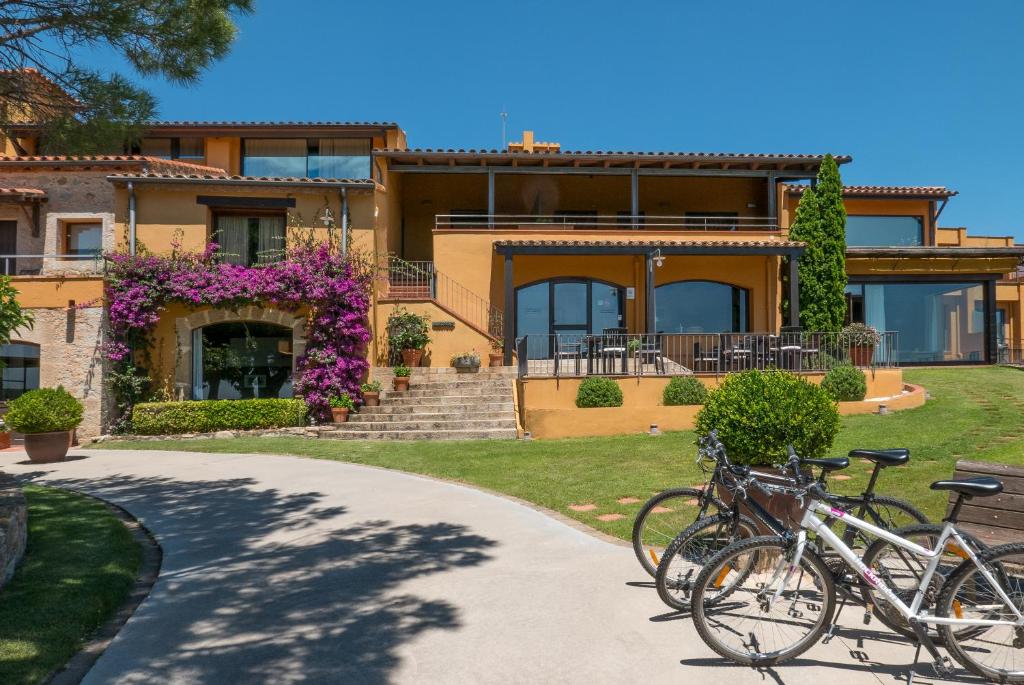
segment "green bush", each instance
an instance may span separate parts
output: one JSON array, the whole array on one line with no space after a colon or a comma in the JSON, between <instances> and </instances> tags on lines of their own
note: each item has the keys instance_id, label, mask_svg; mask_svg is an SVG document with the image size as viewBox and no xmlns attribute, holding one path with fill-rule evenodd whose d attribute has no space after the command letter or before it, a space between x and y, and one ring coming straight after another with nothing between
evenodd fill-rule
<instances>
[{"instance_id":1,"label":"green bush","mask_svg":"<svg viewBox=\"0 0 1024 685\"><path fill-rule=\"evenodd\" d=\"M55 389L43 388L30 391L10 401L4 420L8 428L16 432L30 434L73 430L82 423L83 404L60 386Z\"/></svg>"},{"instance_id":2,"label":"green bush","mask_svg":"<svg viewBox=\"0 0 1024 685\"><path fill-rule=\"evenodd\" d=\"M696 431L702 435L716 429L732 461L739 464L766 465L784 463L787 458L787 446L792 444L801 457L822 457L831 446L839 430L839 415L837 405L822 388L794 374L776 370L764 371L753 370L727 376L720 388L710 394L707 402L696 418Z\"/></svg>"},{"instance_id":3,"label":"green bush","mask_svg":"<svg viewBox=\"0 0 1024 685\"><path fill-rule=\"evenodd\" d=\"M351 397L347 393L343 393L339 396L329 398L329 404L332 409L337 408L342 408L351 410L355 410L355 404Z\"/></svg>"},{"instance_id":4,"label":"green bush","mask_svg":"<svg viewBox=\"0 0 1024 685\"><path fill-rule=\"evenodd\" d=\"M132 417L132 432L142 435L154 435L231 430L262 429L306 425L307 408L304 401L299 399L272 399L180 401L174 402L139 403L134 407Z\"/></svg>"},{"instance_id":5,"label":"green bush","mask_svg":"<svg viewBox=\"0 0 1024 685\"><path fill-rule=\"evenodd\" d=\"M582 408L607 407L617 407L622 405L623 401L622 390L613 379L598 377L589 377L580 384L576 399L576 406Z\"/></svg>"},{"instance_id":6,"label":"green bush","mask_svg":"<svg viewBox=\"0 0 1024 685\"><path fill-rule=\"evenodd\" d=\"M850 364L844 364L832 368L826 375L821 383L821 387L836 401L860 401L864 399L867 389L864 373Z\"/></svg>"},{"instance_id":7,"label":"green bush","mask_svg":"<svg viewBox=\"0 0 1024 685\"><path fill-rule=\"evenodd\" d=\"M708 393L706 386L693 376L678 376L671 379L663 392L663 404L667 406L698 405L703 404L707 401Z\"/></svg>"},{"instance_id":8,"label":"green bush","mask_svg":"<svg viewBox=\"0 0 1024 685\"><path fill-rule=\"evenodd\" d=\"M400 307L389 316L386 326L389 342L393 349L401 350L412 349L423 349L430 342L428 322L428 318L408 311Z\"/></svg>"}]
</instances>

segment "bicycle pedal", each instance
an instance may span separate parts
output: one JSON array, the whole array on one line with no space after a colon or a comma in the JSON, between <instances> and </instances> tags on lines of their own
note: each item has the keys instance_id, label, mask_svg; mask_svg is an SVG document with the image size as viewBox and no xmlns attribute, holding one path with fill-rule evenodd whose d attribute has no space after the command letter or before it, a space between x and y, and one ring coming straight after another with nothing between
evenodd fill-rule
<instances>
[{"instance_id":1,"label":"bicycle pedal","mask_svg":"<svg viewBox=\"0 0 1024 685\"><path fill-rule=\"evenodd\" d=\"M934 660L931 665L936 675L940 677L948 677L953 675L954 669L952 662L948 657L943 656Z\"/></svg>"},{"instance_id":2,"label":"bicycle pedal","mask_svg":"<svg viewBox=\"0 0 1024 685\"><path fill-rule=\"evenodd\" d=\"M864 612L862 621L864 625L870 625L873 617L872 613L869 609Z\"/></svg>"}]
</instances>

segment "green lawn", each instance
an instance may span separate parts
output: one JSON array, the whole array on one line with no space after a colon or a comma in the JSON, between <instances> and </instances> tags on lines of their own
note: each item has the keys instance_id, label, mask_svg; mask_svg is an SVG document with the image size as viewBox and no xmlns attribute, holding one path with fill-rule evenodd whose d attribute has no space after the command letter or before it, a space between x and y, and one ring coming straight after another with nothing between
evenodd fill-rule
<instances>
[{"instance_id":1,"label":"green lawn","mask_svg":"<svg viewBox=\"0 0 1024 685\"><path fill-rule=\"evenodd\" d=\"M289 454L376 465L470 483L516 496L560 512L616 536L628 539L633 516L640 504L619 505L616 500L628 497L643 498L672 485L701 483L703 477L695 465L694 433L681 432L652 437L647 435L549 441L436 443L426 442L348 442L294 438L252 438L228 440L122 442L104 446L140 449L179 449L208 452L251 452ZM909 499L934 518L942 518L945 497L928 489L930 481L952 475L954 462L962 457L1024 465L1024 372L1012 369L989 367L983 368L906 370L905 380L926 386L933 398L924 407L883 416L869 415L846 417L833 453L844 454L853 447L879 448L904 446L912 449L911 465L886 471L880 483L879 491ZM833 489L846 493L862 490L870 471L865 463L855 463L847 472L853 479L834 483ZM596 503L597 510L581 513L568 509L569 504ZM626 518L611 522L597 521L597 514L620 513Z\"/></svg>"},{"instance_id":2,"label":"green lawn","mask_svg":"<svg viewBox=\"0 0 1024 685\"><path fill-rule=\"evenodd\" d=\"M104 505L88 497L52 488L26 486L29 528L27 553L11 581L0 592L0 684L37 683L67 661L98 626L108 619L127 596L137 575L142 552L127 529Z\"/></svg>"}]
</instances>

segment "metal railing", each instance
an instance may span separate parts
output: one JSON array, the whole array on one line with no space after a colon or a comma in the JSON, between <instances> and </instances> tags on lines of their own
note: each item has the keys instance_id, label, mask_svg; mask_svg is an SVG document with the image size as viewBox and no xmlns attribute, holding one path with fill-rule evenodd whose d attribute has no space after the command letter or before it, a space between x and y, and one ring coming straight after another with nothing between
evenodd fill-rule
<instances>
[{"instance_id":1,"label":"metal railing","mask_svg":"<svg viewBox=\"0 0 1024 685\"><path fill-rule=\"evenodd\" d=\"M628 230L638 229L693 231L749 231L766 232L779 230L776 217L768 217L697 215L675 216L618 214L608 215L573 213L563 213L550 215L506 214L441 214L435 216L435 230L464 229L556 228L569 229Z\"/></svg>"},{"instance_id":2,"label":"metal railing","mask_svg":"<svg viewBox=\"0 0 1024 685\"><path fill-rule=\"evenodd\" d=\"M81 255L48 253L49 254L12 254L0 255L0 274L12 276L26 276L39 275L48 270L70 270L86 272L102 272L103 260L102 255L98 253ZM60 264L60 262L74 262L74 265Z\"/></svg>"},{"instance_id":3,"label":"metal railing","mask_svg":"<svg viewBox=\"0 0 1024 685\"><path fill-rule=\"evenodd\" d=\"M595 375L622 376L709 374L717 376L744 370L774 368L803 373L822 373L840 364L851 363L860 367L898 367L898 336L896 332L881 332L879 343L870 348L853 345L849 336L839 333L809 332L763 333L651 334L631 334L609 330L602 334L532 334L516 339L519 376L524 377L575 377Z\"/></svg>"},{"instance_id":4,"label":"metal railing","mask_svg":"<svg viewBox=\"0 0 1024 685\"><path fill-rule=\"evenodd\" d=\"M503 333L503 315L501 310L491 305L489 301L442 273L436 271L433 263L428 261L409 261L391 256L385 273L386 285L386 296L395 299L432 299L480 330L487 332L490 336L500 339Z\"/></svg>"},{"instance_id":5,"label":"metal railing","mask_svg":"<svg viewBox=\"0 0 1024 685\"><path fill-rule=\"evenodd\" d=\"M997 350L997 363L1000 364L1014 366L1024 366L1024 349L1010 347L1006 345L1000 345Z\"/></svg>"}]
</instances>

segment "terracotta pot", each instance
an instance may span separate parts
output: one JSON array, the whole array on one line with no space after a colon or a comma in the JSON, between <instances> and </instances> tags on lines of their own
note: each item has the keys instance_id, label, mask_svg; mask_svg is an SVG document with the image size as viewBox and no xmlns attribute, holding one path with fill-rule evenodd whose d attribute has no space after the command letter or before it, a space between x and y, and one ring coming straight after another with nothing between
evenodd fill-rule
<instances>
[{"instance_id":1,"label":"terracotta pot","mask_svg":"<svg viewBox=\"0 0 1024 685\"><path fill-rule=\"evenodd\" d=\"M364 392L363 395L364 405L368 407L372 407L379 406L379 392Z\"/></svg>"},{"instance_id":2,"label":"terracotta pot","mask_svg":"<svg viewBox=\"0 0 1024 685\"><path fill-rule=\"evenodd\" d=\"M403 392L409 389L410 377L397 377L397 376L393 378L393 387L396 392Z\"/></svg>"},{"instance_id":3,"label":"terracotta pot","mask_svg":"<svg viewBox=\"0 0 1024 685\"><path fill-rule=\"evenodd\" d=\"M331 410L332 416L334 423L344 423L348 421L349 409L344 407L340 408L336 408L332 407Z\"/></svg>"},{"instance_id":4,"label":"terracotta pot","mask_svg":"<svg viewBox=\"0 0 1024 685\"><path fill-rule=\"evenodd\" d=\"M11 436L10 432L5 431L0 433L0 449L5 449L11 447Z\"/></svg>"},{"instance_id":5,"label":"terracotta pot","mask_svg":"<svg viewBox=\"0 0 1024 685\"><path fill-rule=\"evenodd\" d=\"M410 367L419 367L421 364L423 353L423 349L406 349L401 351L401 355L405 366Z\"/></svg>"},{"instance_id":6,"label":"terracotta pot","mask_svg":"<svg viewBox=\"0 0 1024 685\"><path fill-rule=\"evenodd\" d=\"M504 360L504 356L503 352L493 352L489 353L489 367L499 367L503 366Z\"/></svg>"},{"instance_id":7,"label":"terracotta pot","mask_svg":"<svg viewBox=\"0 0 1024 685\"><path fill-rule=\"evenodd\" d=\"M854 366L863 367L870 366L872 362L874 347L873 345L850 345L849 352L851 362Z\"/></svg>"},{"instance_id":8,"label":"terracotta pot","mask_svg":"<svg viewBox=\"0 0 1024 685\"><path fill-rule=\"evenodd\" d=\"M794 496L779 494L769 497L754 488L749 488L746 495L765 508L772 515L794 530L798 531L803 513L798 501ZM759 479L766 484L781 484L790 483L793 481L782 476L776 471L767 471L768 467L756 467L755 471L763 476ZM732 495L726 488L720 488L715 491L726 504L731 505L733 500ZM757 523L759 535L773 535L772 531L753 516L751 516ZM741 504L741 511L749 515L749 511ZM811 473L805 470L805 475Z\"/></svg>"},{"instance_id":9,"label":"terracotta pot","mask_svg":"<svg viewBox=\"0 0 1024 685\"><path fill-rule=\"evenodd\" d=\"M63 461L71 445L72 431L58 431L45 433L25 434L24 438L26 451L31 462L36 463L49 463Z\"/></svg>"}]
</instances>

